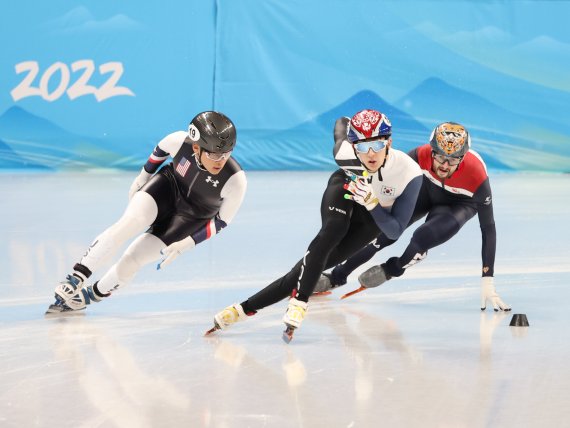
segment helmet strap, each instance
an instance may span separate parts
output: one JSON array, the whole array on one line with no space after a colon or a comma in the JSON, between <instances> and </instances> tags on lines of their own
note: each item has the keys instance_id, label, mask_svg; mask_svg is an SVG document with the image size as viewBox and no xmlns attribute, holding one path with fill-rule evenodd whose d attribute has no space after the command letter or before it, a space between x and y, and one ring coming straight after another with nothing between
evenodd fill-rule
<instances>
[{"instance_id":1,"label":"helmet strap","mask_svg":"<svg viewBox=\"0 0 570 428\"><path fill-rule=\"evenodd\" d=\"M199 152L196 157L196 154L194 154L198 168L202 170L206 170L206 168L202 165L201 161L201 157L204 151L204 150L201 146Z\"/></svg>"},{"instance_id":2,"label":"helmet strap","mask_svg":"<svg viewBox=\"0 0 570 428\"><path fill-rule=\"evenodd\" d=\"M378 170L378 172L379 180L381 181L383 180L382 173L381 174L382 169L385 165L389 154L389 150L390 148L388 145L386 148L386 152L385 157L383 163Z\"/></svg>"},{"instance_id":3,"label":"helmet strap","mask_svg":"<svg viewBox=\"0 0 570 428\"><path fill-rule=\"evenodd\" d=\"M386 163L389 153L390 148L388 145L386 148L386 152L384 161L380 168L380 169L384 167Z\"/></svg>"}]
</instances>

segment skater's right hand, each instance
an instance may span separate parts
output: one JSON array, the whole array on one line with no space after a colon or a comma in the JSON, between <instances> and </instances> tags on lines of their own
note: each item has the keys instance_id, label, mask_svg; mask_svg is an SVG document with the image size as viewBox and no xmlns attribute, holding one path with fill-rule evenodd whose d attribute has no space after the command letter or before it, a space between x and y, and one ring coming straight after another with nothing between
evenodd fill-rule
<instances>
[{"instance_id":1,"label":"skater's right hand","mask_svg":"<svg viewBox=\"0 0 570 428\"><path fill-rule=\"evenodd\" d=\"M165 267L171 263L175 258L179 256L182 252L195 247L195 242L191 236L190 236L180 241L175 242L171 244L161 251L161 254L165 256L163 260L158 264L157 269L158 270Z\"/></svg>"},{"instance_id":2,"label":"skater's right hand","mask_svg":"<svg viewBox=\"0 0 570 428\"><path fill-rule=\"evenodd\" d=\"M481 286L481 311L485 310L488 302L492 304L494 311L509 311L512 309L506 304L505 304L499 296L495 289L493 277L487 276L489 277L482 277Z\"/></svg>"},{"instance_id":3,"label":"skater's right hand","mask_svg":"<svg viewBox=\"0 0 570 428\"><path fill-rule=\"evenodd\" d=\"M354 200L356 202L364 206L369 211L373 209L378 205L379 201L375 193L372 185L367 178L360 178L349 182L344 188L350 192L350 194L345 194L345 198Z\"/></svg>"},{"instance_id":4,"label":"skater's right hand","mask_svg":"<svg viewBox=\"0 0 570 428\"><path fill-rule=\"evenodd\" d=\"M150 178L152 174L145 171L144 166L141 171L137 177L135 179L131 185L129 191L129 201L131 200L135 193L143 187Z\"/></svg>"}]
</instances>

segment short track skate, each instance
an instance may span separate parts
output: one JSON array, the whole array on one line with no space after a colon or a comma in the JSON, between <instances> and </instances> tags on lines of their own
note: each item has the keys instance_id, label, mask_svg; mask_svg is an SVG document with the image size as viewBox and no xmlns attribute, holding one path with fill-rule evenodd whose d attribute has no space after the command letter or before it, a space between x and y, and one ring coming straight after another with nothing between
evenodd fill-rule
<instances>
[{"instance_id":1,"label":"short track skate","mask_svg":"<svg viewBox=\"0 0 570 428\"><path fill-rule=\"evenodd\" d=\"M215 322L214 321L214 326L205 332L204 336L206 337L219 330L221 330L221 327Z\"/></svg>"},{"instance_id":2,"label":"short track skate","mask_svg":"<svg viewBox=\"0 0 570 428\"><path fill-rule=\"evenodd\" d=\"M79 310L77 309L73 309L66 305L64 301L56 297L55 302L48 307L45 313L46 316L63 315L72 315L83 313L85 308Z\"/></svg>"},{"instance_id":3,"label":"short track skate","mask_svg":"<svg viewBox=\"0 0 570 428\"><path fill-rule=\"evenodd\" d=\"M293 335L296 328L288 324L284 324L286 325L286 329L283 331L282 338L285 343L290 343L293 338Z\"/></svg>"}]
</instances>

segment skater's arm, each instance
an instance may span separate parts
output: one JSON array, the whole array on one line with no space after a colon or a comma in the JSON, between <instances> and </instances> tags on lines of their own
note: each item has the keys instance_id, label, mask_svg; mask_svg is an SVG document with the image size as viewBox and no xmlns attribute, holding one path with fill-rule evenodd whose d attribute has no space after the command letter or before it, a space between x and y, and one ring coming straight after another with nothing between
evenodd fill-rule
<instances>
[{"instance_id":1,"label":"skater's arm","mask_svg":"<svg viewBox=\"0 0 570 428\"><path fill-rule=\"evenodd\" d=\"M489 302L494 310L511 311L510 305L505 304L496 291L494 283L494 267L496 248L496 231L494 219L491 189L488 176L475 192L473 197L477 204L478 215L482 236L482 268L481 291L481 310L485 310Z\"/></svg>"},{"instance_id":2,"label":"skater's arm","mask_svg":"<svg viewBox=\"0 0 570 428\"><path fill-rule=\"evenodd\" d=\"M144 171L150 174L154 174L158 169L168 158L170 156L174 157L181 147L187 135L187 133L183 131L178 131L168 135L161 140L154 149L144 166Z\"/></svg>"},{"instance_id":3,"label":"skater's arm","mask_svg":"<svg viewBox=\"0 0 570 428\"><path fill-rule=\"evenodd\" d=\"M133 197L135 193L143 187L150 178L168 158L170 155L174 156L178 151L182 145L187 135L184 131L177 131L179 132L172 133L163 138L156 146L138 175L134 180L129 189L129 201Z\"/></svg>"},{"instance_id":4,"label":"skater's arm","mask_svg":"<svg viewBox=\"0 0 570 428\"><path fill-rule=\"evenodd\" d=\"M475 192L474 198L477 202L478 217L480 225L482 237L482 276L494 276L494 267L496 248L496 229L494 219L492 199L491 189L488 177Z\"/></svg>"},{"instance_id":5,"label":"skater's arm","mask_svg":"<svg viewBox=\"0 0 570 428\"><path fill-rule=\"evenodd\" d=\"M393 205L391 211L388 211L379 204L374 207L370 212L376 223L382 232L390 239L395 240L399 238L408 225L412 215L422 182L422 176L416 176L408 183L405 189L402 193L396 200Z\"/></svg>"},{"instance_id":6,"label":"skater's arm","mask_svg":"<svg viewBox=\"0 0 570 428\"><path fill-rule=\"evenodd\" d=\"M347 138L348 130L350 119L347 117L341 117L336 120L334 130L333 132L334 136L334 140L335 148L339 147Z\"/></svg>"}]
</instances>

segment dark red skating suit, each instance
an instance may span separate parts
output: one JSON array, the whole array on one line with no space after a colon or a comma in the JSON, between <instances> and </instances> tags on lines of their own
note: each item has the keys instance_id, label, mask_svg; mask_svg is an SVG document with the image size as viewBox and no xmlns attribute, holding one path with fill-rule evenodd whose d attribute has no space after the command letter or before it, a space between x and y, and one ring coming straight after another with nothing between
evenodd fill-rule
<instances>
[{"instance_id":1,"label":"dark red skating suit","mask_svg":"<svg viewBox=\"0 0 570 428\"><path fill-rule=\"evenodd\" d=\"M468 151L457 169L449 179L441 180L432 170L432 152L429 143L412 150L409 154L420 166L424 175L424 184L420 193L413 218L417 219L417 215L424 215L433 207L439 205L463 205L476 211L481 228L483 245L482 251L483 276L493 276L496 245L496 232L493 212L491 187L485 164L479 154L472 150ZM470 209L465 214L471 218Z\"/></svg>"},{"instance_id":2,"label":"dark red skating suit","mask_svg":"<svg viewBox=\"0 0 570 428\"><path fill-rule=\"evenodd\" d=\"M473 150L468 151L457 169L450 178L443 180L436 175L432 170L433 157L430 144L427 144L412 150L409 154L420 166L425 177L438 188L446 191L440 195L434 192L432 200L435 202L439 196L445 196L451 201L465 200L475 204L480 204L486 206L490 206L491 200L491 190L485 164L479 155ZM435 188L428 186L430 190Z\"/></svg>"}]
</instances>

